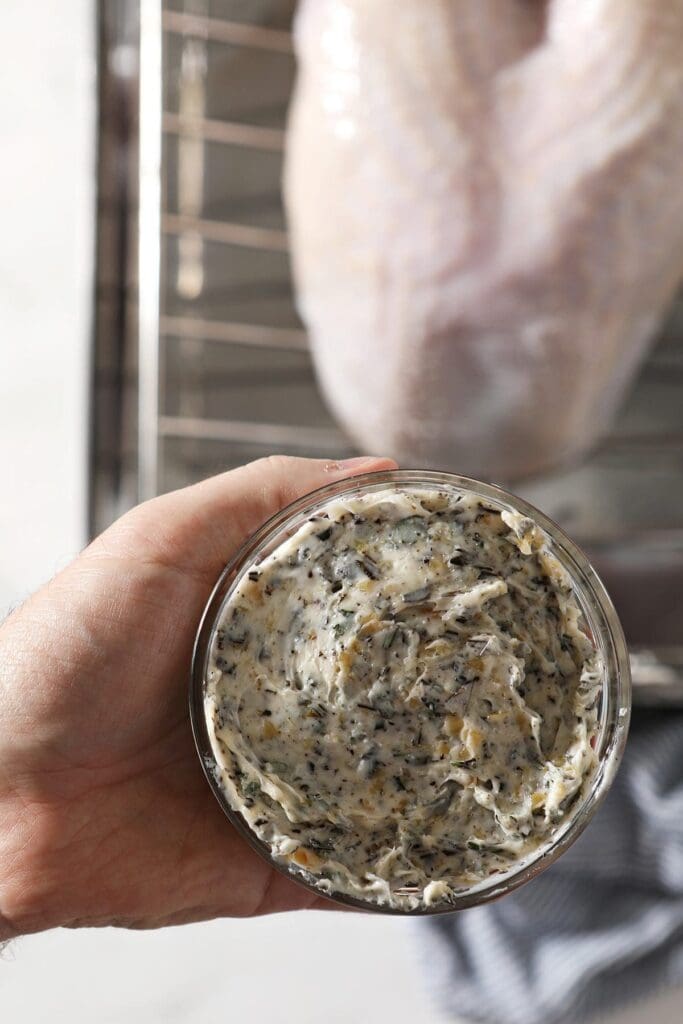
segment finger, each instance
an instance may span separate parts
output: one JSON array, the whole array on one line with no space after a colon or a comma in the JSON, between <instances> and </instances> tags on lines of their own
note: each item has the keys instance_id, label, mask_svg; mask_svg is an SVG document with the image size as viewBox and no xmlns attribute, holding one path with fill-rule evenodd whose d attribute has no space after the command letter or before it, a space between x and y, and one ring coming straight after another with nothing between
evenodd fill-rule
<instances>
[{"instance_id":1,"label":"finger","mask_svg":"<svg viewBox=\"0 0 683 1024\"><path fill-rule=\"evenodd\" d=\"M100 538L98 547L120 557L139 557L171 566L193 576L212 581L237 549L251 533L276 512L297 498L327 484L363 473L395 469L397 463L387 458L365 457L341 462L272 456L146 502L121 519Z\"/></svg>"}]
</instances>

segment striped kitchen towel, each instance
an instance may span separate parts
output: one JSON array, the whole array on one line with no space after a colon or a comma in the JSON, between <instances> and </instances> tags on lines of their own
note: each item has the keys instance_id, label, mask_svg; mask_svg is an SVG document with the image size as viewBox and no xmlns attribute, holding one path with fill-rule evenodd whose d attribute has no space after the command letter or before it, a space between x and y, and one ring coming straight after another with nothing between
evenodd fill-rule
<instances>
[{"instance_id":1,"label":"striped kitchen towel","mask_svg":"<svg viewBox=\"0 0 683 1024\"><path fill-rule=\"evenodd\" d=\"M665 986L683 983L683 714L674 712L642 712L635 715L623 764L604 805L575 845L540 877L498 902L450 916L422 919L415 923L430 985L446 1012L456 1018L491 1024L576 1024L646 996Z\"/></svg>"}]
</instances>

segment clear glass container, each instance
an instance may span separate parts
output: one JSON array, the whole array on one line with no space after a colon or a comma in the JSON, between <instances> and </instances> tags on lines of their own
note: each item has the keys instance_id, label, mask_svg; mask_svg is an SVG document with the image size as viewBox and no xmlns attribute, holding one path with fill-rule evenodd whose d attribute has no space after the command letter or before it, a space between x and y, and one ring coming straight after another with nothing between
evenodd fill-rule
<instances>
[{"instance_id":1,"label":"clear glass container","mask_svg":"<svg viewBox=\"0 0 683 1024\"><path fill-rule=\"evenodd\" d=\"M327 895L330 900L357 909L395 915L428 915L452 912L500 898L536 876L556 860L581 834L609 790L620 762L627 737L631 704L631 685L628 654L620 622L604 586L582 551L544 514L526 502L500 488L452 474L429 471L398 470L355 477L326 486L298 500L276 514L246 541L220 576L202 617L194 648L190 694L190 713L195 742L207 780L230 822L273 867L317 895ZM454 894L449 903L406 911L339 893L326 894L296 871L274 860L268 846L255 835L237 808L231 806L219 780L205 712L206 679L216 631L234 592L242 578L330 502L341 497L354 497L392 488L445 490L457 494L464 491L486 500L487 504L528 517L546 534L549 549L569 575L583 618L584 628L599 655L603 671L599 729L596 746L599 765L581 802L546 844L513 865L505 874L497 874Z\"/></svg>"}]
</instances>

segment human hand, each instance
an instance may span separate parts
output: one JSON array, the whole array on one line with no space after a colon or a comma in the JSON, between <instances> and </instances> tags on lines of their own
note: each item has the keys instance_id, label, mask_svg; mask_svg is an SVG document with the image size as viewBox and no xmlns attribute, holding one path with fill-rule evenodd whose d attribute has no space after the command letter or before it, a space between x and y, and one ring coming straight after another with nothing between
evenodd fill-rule
<instances>
[{"instance_id":1,"label":"human hand","mask_svg":"<svg viewBox=\"0 0 683 1024\"><path fill-rule=\"evenodd\" d=\"M154 927L222 916L243 916L326 904L273 869L250 848L226 820L206 783L193 744L188 713L187 688L192 647L198 620L221 569L251 532L282 506L323 484L364 472L396 468L389 459L366 459L348 465L274 456L140 505L95 540L78 558L9 617L0 630L0 939L53 927L109 925Z\"/></svg>"}]
</instances>

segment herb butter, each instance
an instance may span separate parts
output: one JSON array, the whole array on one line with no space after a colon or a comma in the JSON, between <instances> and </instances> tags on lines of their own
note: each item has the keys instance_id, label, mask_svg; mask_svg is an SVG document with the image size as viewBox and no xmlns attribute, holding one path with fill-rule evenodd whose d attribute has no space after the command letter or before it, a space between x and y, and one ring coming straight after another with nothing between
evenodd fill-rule
<instances>
[{"instance_id":1,"label":"herb butter","mask_svg":"<svg viewBox=\"0 0 683 1024\"><path fill-rule=\"evenodd\" d=\"M471 492L410 486L334 499L239 580L222 611L213 636L206 681L205 711L219 782L227 798L279 863L324 891L408 911L448 903L453 895L512 869L547 845L575 810L594 772L602 673L598 655L585 631L569 577L549 549L548 538L531 520L484 501Z\"/></svg>"}]
</instances>

